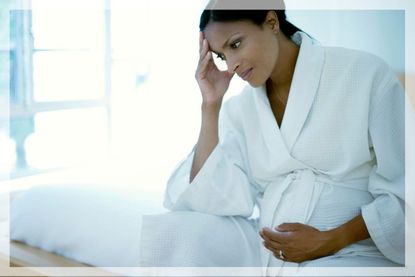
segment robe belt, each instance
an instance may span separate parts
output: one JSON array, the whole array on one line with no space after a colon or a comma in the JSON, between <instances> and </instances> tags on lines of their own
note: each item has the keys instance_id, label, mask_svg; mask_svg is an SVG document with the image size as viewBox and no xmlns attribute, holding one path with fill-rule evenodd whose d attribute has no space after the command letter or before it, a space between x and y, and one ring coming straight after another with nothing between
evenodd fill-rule
<instances>
[{"instance_id":1,"label":"robe belt","mask_svg":"<svg viewBox=\"0 0 415 277\"><path fill-rule=\"evenodd\" d=\"M362 190L367 190L367 179L362 179L348 183L341 183L335 182L319 174L317 174L310 169L302 169L296 170L286 176L284 179L280 179L270 183L266 188L261 203L261 207L260 228L267 227L271 229L285 222L297 222L307 224L318 202L320 196L326 184ZM297 267L297 263L284 262L273 257L271 252L262 246L261 249L261 258L263 267L280 267L284 266Z\"/></svg>"}]
</instances>

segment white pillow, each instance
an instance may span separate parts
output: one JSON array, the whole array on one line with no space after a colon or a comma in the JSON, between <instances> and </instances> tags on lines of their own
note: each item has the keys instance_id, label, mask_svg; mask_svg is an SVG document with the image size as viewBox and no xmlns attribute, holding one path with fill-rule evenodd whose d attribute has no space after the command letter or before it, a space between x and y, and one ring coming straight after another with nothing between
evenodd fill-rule
<instances>
[{"instance_id":1,"label":"white pillow","mask_svg":"<svg viewBox=\"0 0 415 277\"><path fill-rule=\"evenodd\" d=\"M138 266L138 251L141 227L141 214L148 214L161 213L165 211L161 203L161 197L151 194L132 194L110 189L103 189L88 185L79 184L75 186L45 186L33 188L21 193L14 198L10 207L10 235L12 240L18 240L47 251L56 253L65 257L94 266L111 267L123 266L128 267Z\"/></svg>"}]
</instances>

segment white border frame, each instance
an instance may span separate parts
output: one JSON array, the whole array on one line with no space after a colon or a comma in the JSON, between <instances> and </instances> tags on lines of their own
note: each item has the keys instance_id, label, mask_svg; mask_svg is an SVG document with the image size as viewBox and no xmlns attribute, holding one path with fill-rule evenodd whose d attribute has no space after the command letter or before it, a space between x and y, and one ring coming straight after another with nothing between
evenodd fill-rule
<instances>
[{"instance_id":1,"label":"white border frame","mask_svg":"<svg viewBox=\"0 0 415 277\"><path fill-rule=\"evenodd\" d=\"M406 110L406 184L405 188L406 196L406 266L397 268L389 267L345 267L304 268L302 276L415 276L415 163L415 52L415 0L364 0L286 0L287 9L316 10L337 10L341 9L356 10L405 10L405 64ZM96 268L52 267L30 267L20 268L4 267L0 262L0 276L35 276L39 274L62 276L112 276L120 274L126 274L138 276L247 276L257 275L265 268L250 268L246 267L236 268L191 267L187 268L180 267L160 268L120 267L115 268L109 267ZM71 2L70 6L62 6L59 0L55 0L56 6L44 8L62 9L71 8L78 9L93 8L93 1L85 1L79 0ZM157 0L157 6L162 8L164 4L172 9L172 1L175 6L186 7L185 2L190 0L173 1L163 0ZM134 8L136 0L118 0L121 8ZM280 276L292 276L295 272L285 267ZM27 9L24 0L16 5L11 9ZM106 6L109 10L108 0ZM107 274L101 270L107 270ZM118 272L114 274L109 272ZM206 2L206 0L198 0Z\"/></svg>"}]
</instances>

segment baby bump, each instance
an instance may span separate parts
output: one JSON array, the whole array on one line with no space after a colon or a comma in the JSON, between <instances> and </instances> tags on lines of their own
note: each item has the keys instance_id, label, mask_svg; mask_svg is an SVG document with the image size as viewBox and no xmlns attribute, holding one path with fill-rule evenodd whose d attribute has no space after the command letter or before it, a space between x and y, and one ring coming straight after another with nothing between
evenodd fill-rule
<instances>
[{"instance_id":1,"label":"baby bump","mask_svg":"<svg viewBox=\"0 0 415 277\"><path fill-rule=\"evenodd\" d=\"M328 184L324 186L324 188L316 205L312 213L308 224L315 227L320 230L329 230L345 223L361 213L361 207L373 201L373 198L369 192L365 191L359 190Z\"/></svg>"},{"instance_id":2,"label":"baby bump","mask_svg":"<svg viewBox=\"0 0 415 277\"><path fill-rule=\"evenodd\" d=\"M374 200L372 196L368 191L359 190L333 185L325 185L324 189L321 194L318 202L309 220L308 224L322 231L335 228L345 223L360 214L361 214L361 207L370 203ZM384 260L385 258L377 248L373 241L369 238L352 244L342 249L335 254L336 257L341 257L346 258L351 255L352 259L360 260L364 257L371 257L369 258ZM369 266L364 261L362 265ZM356 259L356 256L361 258Z\"/></svg>"}]
</instances>

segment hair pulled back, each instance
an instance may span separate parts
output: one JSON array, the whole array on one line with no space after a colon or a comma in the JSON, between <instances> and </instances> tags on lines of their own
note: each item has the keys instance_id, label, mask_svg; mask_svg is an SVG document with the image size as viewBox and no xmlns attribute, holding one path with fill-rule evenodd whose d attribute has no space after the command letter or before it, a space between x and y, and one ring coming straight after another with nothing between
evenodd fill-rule
<instances>
[{"instance_id":1,"label":"hair pulled back","mask_svg":"<svg viewBox=\"0 0 415 277\"><path fill-rule=\"evenodd\" d=\"M205 9L202 13L200 19L199 27L200 31L204 31L209 22L224 22L239 21L248 20L259 26L263 24L269 11L270 10L241 10ZM298 31L302 31L300 29L288 21L286 18L285 10L274 10L276 13L278 18L280 29L284 35L289 38L293 35Z\"/></svg>"}]
</instances>

